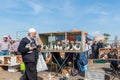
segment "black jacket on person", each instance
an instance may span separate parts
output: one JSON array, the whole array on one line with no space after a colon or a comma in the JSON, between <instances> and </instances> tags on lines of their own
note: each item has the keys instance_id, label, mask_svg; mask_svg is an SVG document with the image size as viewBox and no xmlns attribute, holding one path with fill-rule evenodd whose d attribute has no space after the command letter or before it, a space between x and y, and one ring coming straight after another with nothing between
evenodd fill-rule
<instances>
[{"instance_id":1,"label":"black jacket on person","mask_svg":"<svg viewBox=\"0 0 120 80\"><path fill-rule=\"evenodd\" d=\"M98 48L98 45L93 43L92 47L91 45L92 50L92 54L94 52L97 52Z\"/></svg>"},{"instance_id":2,"label":"black jacket on person","mask_svg":"<svg viewBox=\"0 0 120 80\"><path fill-rule=\"evenodd\" d=\"M39 50L35 49L30 53L27 53L30 51L29 48L26 48L26 45L30 43L30 40L26 37L22 39L19 45L18 50L18 51L22 54L23 62L27 63L25 62L37 62L38 56L38 51ZM35 44L36 44L36 43L35 42Z\"/></svg>"},{"instance_id":3,"label":"black jacket on person","mask_svg":"<svg viewBox=\"0 0 120 80\"><path fill-rule=\"evenodd\" d=\"M103 43L99 43L97 44L98 46L98 50L100 48L104 48L104 44Z\"/></svg>"}]
</instances>

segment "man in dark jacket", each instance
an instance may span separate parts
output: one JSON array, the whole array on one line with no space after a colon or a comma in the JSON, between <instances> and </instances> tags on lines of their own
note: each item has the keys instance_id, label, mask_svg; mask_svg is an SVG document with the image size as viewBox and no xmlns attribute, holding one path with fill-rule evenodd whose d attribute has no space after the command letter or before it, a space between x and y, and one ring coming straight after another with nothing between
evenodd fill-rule
<instances>
[{"instance_id":1,"label":"man in dark jacket","mask_svg":"<svg viewBox=\"0 0 120 80\"><path fill-rule=\"evenodd\" d=\"M99 58L99 53L100 55L99 50L100 48L104 48L104 44L102 40L101 40L97 43L98 49L97 50L98 54L97 58Z\"/></svg>"},{"instance_id":2,"label":"man in dark jacket","mask_svg":"<svg viewBox=\"0 0 120 80\"><path fill-rule=\"evenodd\" d=\"M98 48L97 41L94 41L94 42L91 47L92 49L92 57L93 59L97 59L98 57Z\"/></svg>"},{"instance_id":3,"label":"man in dark jacket","mask_svg":"<svg viewBox=\"0 0 120 80\"><path fill-rule=\"evenodd\" d=\"M37 72L36 67L38 56L38 50L35 39L36 35L36 30L34 28L30 28L29 31L29 35L21 40L20 45L19 44L18 50L22 55L23 61L25 64L25 68L26 68L24 76L25 78L25 80L37 80Z\"/></svg>"},{"instance_id":4,"label":"man in dark jacket","mask_svg":"<svg viewBox=\"0 0 120 80\"><path fill-rule=\"evenodd\" d=\"M98 48L104 48L104 44L102 40L101 39L98 43Z\"/></svg>"}]
</instances>

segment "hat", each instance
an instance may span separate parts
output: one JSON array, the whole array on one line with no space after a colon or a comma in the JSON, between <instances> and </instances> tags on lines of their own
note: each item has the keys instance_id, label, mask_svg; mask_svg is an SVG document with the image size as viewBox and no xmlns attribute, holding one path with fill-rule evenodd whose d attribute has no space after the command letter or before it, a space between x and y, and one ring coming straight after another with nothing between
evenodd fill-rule
<instances>
[{"instance_id":1,"label":"hat","mask_svg":"<svg viewBox=\"0 0 120 80\"><path fill-rule=\"evenodd\" d=\"M3 37L5 38L9 36L5 35Z\"/></svg>"},{"instance_id":2,"label":"hat","mask_svg":"<svg viewBox=\"0 0 120 80\"><path fill-rule=\"evenodd\" d=\"M27 31L30 32L28 33L35 32L37 31L33 28L31 28Z\"/></svg>"}]
</instances>

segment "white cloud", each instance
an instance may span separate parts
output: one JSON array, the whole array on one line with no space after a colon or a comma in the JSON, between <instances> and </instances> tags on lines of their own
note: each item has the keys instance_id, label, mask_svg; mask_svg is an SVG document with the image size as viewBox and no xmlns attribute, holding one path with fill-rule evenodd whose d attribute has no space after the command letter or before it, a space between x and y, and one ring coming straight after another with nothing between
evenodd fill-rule
<instances>
[{"instance_id":1,"label":"white cloud","mask_svg":"<svg viewBox=\"0 0 120 80\"><path fill-rule=\"evenodd\" d=\"M78 9L76 7L72 2L71 0L65 0L63 4L62 2L59 6L58 8L57 6L57 10L59 10L61 14L62 15L66 17L74 18L78 13Z\"/></svg>"},{"instance_id":2,"label":"white cloud","mask_svg":"<svg viewBox=\"0 0 120 80\"><path fill-rule=\"evenodd\" d=\"M92 32L93 37L94 36L96 36L100 35L100 31L96 31Z\"/></svg>"},{"instance_id":3,"label":"white cloud","mask_svg":"<svg viewBox=\"0 0 120 80\"><path fill-rule=\"evenodd\" d=\"M25 0L27 1L24 0L24 2L26 2L30 8L31 8L33 12L31 13L35 15L40 13L41 11L42 13L43 7L38 3L34 3L36 2Z\"/></svg>"},{"instance_id":4,"label":"white cloud","mask_svg":"<svg viewBox=\"0 0 120 80\"><path fill-rule=\"evenodd\" d=\"M30 0L29 5L33 10L33 14L37 14L41 12L42 12L43 7L39 4L37 3L31 2Z\"/></svg>"},{"instance_id":5,"label":"white cloud","mask_svg":"<svg viewBox=\"0 0 120 80\"><path fill-rule=\"evenodd\" d=\"M8 0L7 1L3 1L3 3L0 3L0 10L10 14L16 14L29 15L33 14L34 15L38 14L43 11L43 7L40 3L36 2L33 0L19 0L21 1L15 0L17 1L13 0L9 0L11 1ZM5 5L7 6L4 6Z\"/></svg>"}]
</instances>

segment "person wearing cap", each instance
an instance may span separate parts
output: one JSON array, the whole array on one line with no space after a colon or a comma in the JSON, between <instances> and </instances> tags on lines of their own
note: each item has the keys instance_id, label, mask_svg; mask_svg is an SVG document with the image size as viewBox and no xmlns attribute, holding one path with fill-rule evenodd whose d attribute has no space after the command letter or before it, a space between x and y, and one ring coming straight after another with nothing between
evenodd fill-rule
<instances>
[{"instance_id":1,"label":"person wearing cap","mask_svg":"<svg viewBox=\"0 0 120 80\"><path fill-rule=\"evenodd\" d=\"M28 36L23 38L20 42L18 49L18 50L22 55L23 61L25 64L25 69L26 67L25 74L23 75L25 79L26 80L37 80L37 72L36 67L38 56L38 51L39 53L38 46L36 43L36 39L35 41L36 35L36 30L34 28L30 28L29 31Z\"/></svg>"},{"instance_id":2,"label":"person wearing cap","mask_svg":"<svg viewBox=\"0 0 120 80\"><path fill-rule=\"evenodd\" d=\"M3 37L3 41L0 42L0 55L8 55L9 54L10 44L8 41L8 36L4 35Z\"/></svg>"}]
</instances>

